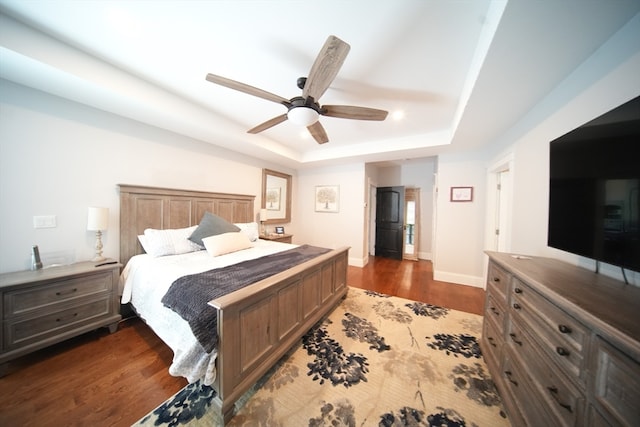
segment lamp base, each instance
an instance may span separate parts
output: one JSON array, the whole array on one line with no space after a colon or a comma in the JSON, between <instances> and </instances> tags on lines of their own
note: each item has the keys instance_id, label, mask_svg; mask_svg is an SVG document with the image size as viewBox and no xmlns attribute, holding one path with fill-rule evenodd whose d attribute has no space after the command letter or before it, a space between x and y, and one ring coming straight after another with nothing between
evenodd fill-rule
<instances>
[{"instance_id":1,"label":"lamp base","mask_svg":"<svg viewBox=\"0 0 640 427\"><path fill-rule=\"evenodd\" d=\"M101 239L102 232L99 229L96 233L95 254L94 258L90 261L96 262L103 261L107 258L102 255L102 253L103 245Z\"/></svg>"}]
</instances>

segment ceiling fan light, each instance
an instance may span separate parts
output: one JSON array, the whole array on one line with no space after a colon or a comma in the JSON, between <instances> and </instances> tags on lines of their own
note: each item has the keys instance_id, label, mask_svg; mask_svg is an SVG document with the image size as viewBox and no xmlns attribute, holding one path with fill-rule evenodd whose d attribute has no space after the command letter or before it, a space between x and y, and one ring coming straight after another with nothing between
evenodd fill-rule
<instances>
[{"instance_id":1,"label":"ceiling fan light","mask_svg":"<svg viewBox=\"0 0 640 427\"><path fill-rule=\"evenodd\" d=\"M311 108L303 106L292 108L287 113L288 120L297 125L304 126L309 126L318 121L319 116L318 112Z\"/></svg>"}]
</instances>

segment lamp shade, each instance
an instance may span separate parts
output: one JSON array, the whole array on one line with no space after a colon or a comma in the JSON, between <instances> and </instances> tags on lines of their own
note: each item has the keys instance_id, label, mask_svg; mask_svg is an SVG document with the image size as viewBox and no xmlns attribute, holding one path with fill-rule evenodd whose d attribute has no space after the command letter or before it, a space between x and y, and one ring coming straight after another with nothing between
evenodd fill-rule
<instances>
[{"instance_id":1,"label":"lamp shade","mask_svg":"<svg viewBox=\"0 0 640 427\"><path fill-rule=\"evenodd\" d=\"M267 219L267 209L261 209L260 212L259 217L261 222L266 221Z\"/></svg>"},{"instance_id":2,"label":"lamp shade","mask_svg":"<svg viewBox=\"0 0 640 427\"><path fill-rule=\"evenodd\" d=\"M288 120L297 125L304 126L308 126L314 123L318 120L319 116L318 112L314 109L307 107L301 106L292 108L288 111L287 116Z\"/></svg>"},{"instance_id":3,"label":"lamp shade","mask_svg":"<svg viewBox=\"0 0 640 427\"><path fill-rule=\"evenodd\" d=\"M107 230L108 226L109 209L102 207L89 207L88 209L87 230L92 231L98 231Z\"/></svg>"}]
</instances>

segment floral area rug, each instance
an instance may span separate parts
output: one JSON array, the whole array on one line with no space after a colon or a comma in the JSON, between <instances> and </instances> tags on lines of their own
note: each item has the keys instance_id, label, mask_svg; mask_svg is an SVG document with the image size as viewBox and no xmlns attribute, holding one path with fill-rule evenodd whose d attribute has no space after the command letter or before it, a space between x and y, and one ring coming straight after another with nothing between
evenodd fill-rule
<instances>
[{"instance_id":1,"label":"floral area rug","mask_svg":"<svg viewBox=\"0 0 640 427\"><path fill-rule=\"evenodd\" d=\"M354 288L350 288L346 299L325 319L304 336L301 343L280 361L236 406L236 413L229 426L485 426L509 426L498 394L482 357L479 345L482 321L480 316ZM218 426L223 424L209 404L216 391L196 383L187 386L138 422L135 426Z\"/></svg>"}]
</instances>

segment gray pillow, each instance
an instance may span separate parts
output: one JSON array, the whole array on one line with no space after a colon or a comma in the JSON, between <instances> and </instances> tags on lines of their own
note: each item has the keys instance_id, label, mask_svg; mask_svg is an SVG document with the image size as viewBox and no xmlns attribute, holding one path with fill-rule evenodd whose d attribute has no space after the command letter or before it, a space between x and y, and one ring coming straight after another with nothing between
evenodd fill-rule
<instances>
[{"instance_id":1,"label":"gray pillow","mask_svg":"<svg viewBox=\"0 0 640 427\"><path fill-rule=\"evenodd\" d=\"M189 240L201 246L204 246L202 239L208 237L229 232L236 232L240 231L240 228L220 217L209 212L205 212L198 226L189 238Z\"/></svg>"}]
</instances>

